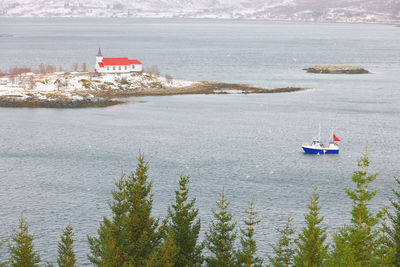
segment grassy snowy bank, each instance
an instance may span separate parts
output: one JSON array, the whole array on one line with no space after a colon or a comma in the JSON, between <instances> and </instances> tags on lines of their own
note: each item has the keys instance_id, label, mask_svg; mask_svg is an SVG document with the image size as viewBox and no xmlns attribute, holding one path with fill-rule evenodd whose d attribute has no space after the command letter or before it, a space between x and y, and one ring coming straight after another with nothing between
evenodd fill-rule
<instances>
[{"instance_id":1,"label":"grassy snowy bank","mask_svg":"<svg viewBox=\"0 0 400 267\"><path fill-rule=\"evenodd\" d=\"M267 89L237 84L198 82L179 80L173 79L169 76L163 77L143 73L115 74L101 74L90 72L57 72L49 74L36 74L31 72L15 75L3 75L0 79L0 106L13 107L46 107L69 108L113 105L123 103L121 98L135 96L173 95L186 94L218 94L241 93L269 93L290 92L302 90L301 88L289 88Z\"/></svg>"}]
</instances>

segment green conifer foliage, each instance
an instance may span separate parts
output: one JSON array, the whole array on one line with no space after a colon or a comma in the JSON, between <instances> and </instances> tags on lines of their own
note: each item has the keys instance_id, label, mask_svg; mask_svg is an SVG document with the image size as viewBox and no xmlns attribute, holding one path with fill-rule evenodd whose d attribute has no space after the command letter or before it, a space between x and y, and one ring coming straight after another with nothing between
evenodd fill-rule
<instances>
[{"instance_id":1,"label":"green conifer foliage","mask_svg":"<svg viewBox=\"0 0 400 267\"><path fill-rule=\"evenodd\" d=\"M21 216L18 229L19 230L15 229L12 238L14 245L10 245L10 253L11 257L10 262L12 267L34 267L39 266L40 258L39 254L34 251L33 236L29 234L28 227L24 220L22 216Z\"/></svg>"},{"instance_id":2,"label":"green conifer foliage","mask_svg":"<svg viewBox=\"0 0 400 267\"><path fill-rule=\"evenodd\" d=\"M88 236L88 241L91 253L88 255L88 259L96 266L113 266L115 267L122 266L126 260L127 256L123 249L126 243L125 238L126 233L123 228L123 219L127 214L125 195L126 188L125 183L125 174L122 173L121 177L115 184L116 188L112 193L113 201L108 204L113 214L113 216L111 220L105 217L103 219L98 230L98 238Z\"/></svg>"},{"instance_id":3,"label":"green conifer foliage","mask_svg":"<svg viewBox=\"0 0 400 267\"><path fill-rule=\"evenodd\" d=\"M261 221L256 219L256 213L254 210L254 203L251 199L249 208L246 212L248 215L248 219L244 221L247 228L245 230L241 229L241 236L240 240L241 246L241 250L237 254L237 262L238 266L253 267L257 267L262 266L263 260L255 255L257 249L256 242L254 239L254 227Z\"/></svg>"},{"instance_id":4,"label":"green conifer foliage","mask_svg":"<svg viewBox=\"0 0 400 267\"><path fill-rule=\"evenodd\" d=\"M386 207L383 211L383 216L379 230L378 246L377 251L378 261L377 259L378 266L386 266L384 267L399 266L394 264L395 256L394 258L395 252L395 247L392 247L391 244L388 233L387 222L386 223L387 215L387 211L388 207Z\"/></svg>"},{"instance_id":5,"label":"green conifer foliage","mask_svg":"<svg viewBox=\"0 0 400 267\"><path fill-rule=\"evenodd\" d=\"M138 165L135 173L132 173L128 178L126 182L126 192L127 216L124 217L123 224L127 239L127 249L128 261L135 266L143 266L146 260L152 253L155 248L160 244L163 234L158 228L159 220L154 218L151 214L153 201L151 192L152 182L147 182L148 177L147 175L148 165L144 160L142 154L138 159Z\"/></svg>"},{"instance_id":6,"label":"green conifer foliage","mask_svg":"<svg viewBox=\"0 0 400 267\"><path fill-rule=\"evenodd\" d=\"M76 261L75 254L73 250L73 230L71 225L68 225L61 236L61 240L58 244L58 257L57 262L60 267L75 267L76 265Z\"/></svg>"},{"instance_id":7,"label":"green conifer foliage","mask_svg":"<svg viewBox=\"0 0 400 267\"><path fill-rule=\"evenodd\" d=\"M198 209L194 207L196 199L194 198L189 201L188 198L189 190L187 186L189 182L189 176L180 176L179 189L174 192L176 196L175 201L168 210L168 214L171 221L169 227L172 231L175 243L180 250L176 256L176 262L174 266L193 266L197 263L201 263L201 253L204 245L197 245L200 228L200 219L195 220L198 214Z\"/></svg>"},{"instance_id":8,"label":"green conifer foliage","mask_svg":"<svg viewBox=\"0 0 400 267\"><path fill-rule=\"evenodd\" d=\"M324 218L319 216L319 212L320 208L319 203L319 196L317 193L317 189L314 185L313 191L313 195L310 199L310 204L308 205L309 213L305 215L306 225L299 234L298 238L295 242L297 246L295 250L295 254L294 258L295 266L304 267L318 267L323 266L326 260L328 255L327 250L327 245L324 244L326 237L326 227L321 227L320 225Z\"/></svg>"},{"instance_id":9,"label":"green conifer foliage","mask_svg":"<svg viewBox=\"0 0 400 267\"><path fill-rule=\"evenodd\" d=\"M331 265L338 266L339 262L349 261L356 266L377 266L378 262L377 248L379 247L379 241L378 237L379 231L376 226L384 213L379 212L375 215L368 209L368 205L377 192L368 190L369 183L373 182L378 174L367 175L366 169L369 165L368 153L364 153L362 158L358 162L359 170L353 172L352 180L356 184L356 188L352 190L345 188L345 191L353 202L353 208L351 212L351 222L349 226L346 226L339 230L339 233L334 235L334 250L331 259Z\"/></svg>"},{"instance_id":10,"label":"green conifer foliage","mask_svg":"<svg viewBox=\"0 0 400 267\"><path fill-rule=\"evenodd\" d=\"M212 255L206 259L208 266L213 267L230 267L235 265L235 252L233 247L236 238L236 234L234 231L236 224L232 222L232 215L229 213L227 211L229 204L225 199L224 190L222 190L221 201L216 202L220 212L213 211L213 216L214 218L211 222L210 226L209 233L206 233L206 245Z\"/></svg>"},{"instance_id":11,"label":"green conifer foliage","mask_svg":"<svg viewBox=\"0 0 400 267\"><path fill-rule=\"evenodd\" d=\"M170 229L168 232L168 236L160 247L155 250L148 261L146 266L149 267L159 266L166 267L171 267L176 265L177 257L177 256L179 249L175 244L173 232ZM180 265L183 266L190 266L188 265Z\"/></svg>"},{"instance_id":12,"label":"green conifer foliage","mask_svg":"<svg viewBox=\"0 0 400 267\"><path fill-rule=\"evenodd\" d=\"M388 214L388 217L391 222L392 226L391 228L387 229L388 231L390 246L395 249L394 256L394 262L396 266L400 266L400 191L396 190L392 188L392 191L395 197L395 199L391 199L391 203L393 208L393 212ZM399 178L395 178L397 185L400 189L400 180Z\"/></svg>"},{"instance_id":13,"label":"green conifer foliage","mask_svg":"<svg viewBox=\"0 0 400 267\"><path fill-rule=\"evenodd\" d=\"M148 165L144 160L143 154L139 153L136 171L128 175L122 175L120 180L116 184L117 189L113 193L113 201L109 205L113 214L112 220L104 218L98 230L98 237L88 237L91 254L87 258L96 266L144 266L154 251L159 245L163 237L164 227L159 228L159 220L151 216L152 206L152 196L151 191L152 183L147 181L148 177L147 175Z\"/></svg>"},{"instance_id":14,"label":"green conifer foliage","mask_svg":"<svg viewBox=\"0 0 400 267\"><path fill-rule=\"evenodd\" d=\"M268 256L271 266L276 267L286 267L293 266L294 248L293 250L294 240L293 235L294 231L291 225L292 219L288 218L285 228L278 228L277 231L280 235L277 244L272 246L274 252L274 256Z\"/></svg>"},{"instance_id":15,"label":"green conifer foliage","mask_svg":"<svg viewBox=\"0 0 400 267\"><path fill-rule=\"evenodd\" d=\"M331 266L334 267L339 266L343 266L362 267L362 265L358 260L352 248L348 242L344 242L343 238L336 234L333 237L335 248L334 246L334 250L330 256L328 260L328 262L327 266Z\"/></svg>"}]
</instances>

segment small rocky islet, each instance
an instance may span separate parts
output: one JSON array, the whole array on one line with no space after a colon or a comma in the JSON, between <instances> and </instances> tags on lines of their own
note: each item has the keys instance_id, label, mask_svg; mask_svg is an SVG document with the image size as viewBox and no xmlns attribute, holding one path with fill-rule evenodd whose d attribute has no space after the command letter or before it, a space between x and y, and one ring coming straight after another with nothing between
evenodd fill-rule
<instances>
[{"instance_id":1,"label":"small rocky islet","mask_svg":"<svg viewBox=\"0 0 400 267\"><path fill-rule=\"evenodd\" d=\"M359 66L348 66L328 65L313 65L315 66L309 68L303 69L309 73L326 74L366 74L370 73L369 71Z\"/></svg>"}]
</instances>

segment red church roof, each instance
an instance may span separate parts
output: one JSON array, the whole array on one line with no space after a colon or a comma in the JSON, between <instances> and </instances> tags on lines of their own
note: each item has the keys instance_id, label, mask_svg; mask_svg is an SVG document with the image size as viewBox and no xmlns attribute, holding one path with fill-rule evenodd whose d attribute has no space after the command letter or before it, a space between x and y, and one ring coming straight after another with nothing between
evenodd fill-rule
<instances>
[{"instance_id":1,"label":"red church roof","mask_svg":"<svg viewBox=\"0 0 400 267\"><path fill-rule=\"evenodd\" d=\"M138 64L142 64L140 61L136 60L130 60L126 57L127 58L104 58L103 57L102 62L99 62L99 66L101 67L106 66L120 66Z\"/></svg>"}]
</instances>

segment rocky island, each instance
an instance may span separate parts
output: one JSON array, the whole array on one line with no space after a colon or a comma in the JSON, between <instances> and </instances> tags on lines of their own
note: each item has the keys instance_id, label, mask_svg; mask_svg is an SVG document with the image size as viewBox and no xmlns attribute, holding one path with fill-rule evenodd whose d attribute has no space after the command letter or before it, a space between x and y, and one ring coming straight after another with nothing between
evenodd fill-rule
<instances>
[{"instance_id":1,"label":"rocky island","mask_svg":"<svg viewBox=\"0 0 400 267\"><path fill-rule=\"evenodd\" d=\"M302 90L302 88L284 88L268 89L238 84L234 84L211 82L197 82L173 79L167 75L165 77L158 75L142 73L112 73L102 74L94 72L82 72L58 72L43 74L29 72L16 75L6 74L0 77L0 107L37 107L60 108L97 107L119 104L125 102L122 98L137 96L153 96L172 95L195 94L233 94L264 93L273 93L292 92Z\"/></svg>"},{"instance_id":2,"label":"rocky island","mask_svg":"<svg viewBox=\"0 0 400 267\"><path fill-rule=\"evenodd\" d=\"M370 73L370 72L361 67L357 66L343 66L323 65L315 65L314 67L303 69L310 73L332 74L366 74Z\"/></svg>"}]
</instances>

